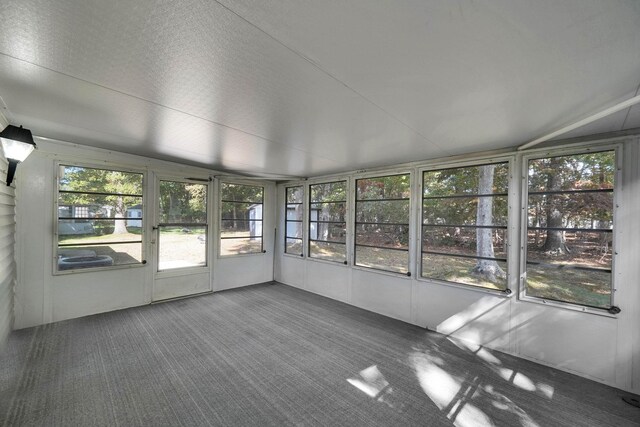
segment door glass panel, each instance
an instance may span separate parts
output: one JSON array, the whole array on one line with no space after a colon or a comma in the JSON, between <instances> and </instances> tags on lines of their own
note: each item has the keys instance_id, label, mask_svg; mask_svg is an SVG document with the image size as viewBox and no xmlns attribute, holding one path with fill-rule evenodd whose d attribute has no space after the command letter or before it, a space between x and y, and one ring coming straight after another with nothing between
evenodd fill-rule
<instances>
[{"instance_id":1,"label":"door glass panel","mask_svg":"<svg viewBox=\"0 0 640 427\"><path fill-rule=\"evenodd\" d=\"M173 181L160 181L159 214L160 222L158 226L158 271L182 268L207 266L207 185Z\"/></svg>"}]
</instances>

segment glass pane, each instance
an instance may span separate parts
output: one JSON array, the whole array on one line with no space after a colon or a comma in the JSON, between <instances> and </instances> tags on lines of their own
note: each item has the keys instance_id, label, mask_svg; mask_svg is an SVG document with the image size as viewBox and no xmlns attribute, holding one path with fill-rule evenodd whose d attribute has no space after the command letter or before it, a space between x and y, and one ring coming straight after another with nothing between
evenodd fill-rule
<instances>
[{"instance_id":1,"label":"glass pane","mask_svg":"<svg viewBox=\"0 0 640 427\"><path fill-rule=\"evenodd\" d=\"M116 265L123 265L138 264L142 262L142 247L141 243L124 243L122 244L100 244L85 246L79 246L59 247L57 251L57 267L58 271L104 267Z\"/></svg>"},{"instance_id":2,"label":"glass pane","mask_svg":"<svg viewBox=\"0 0 640 427\"><path fill-rule=\"evenodd\" d=\"M295 239L287 238L285 244L285 253L299 255L303 253L303 244L301 239Z\"/></svg>"},{"instance_id":3,"label":"glass pane","mask_svg":"<svg viewBox=\"0 0 640 427\"><path fill-rule=\"evenodd\" d=\"M422 277L488 288L495 289L506 289L507 283L506 274L507 270L507 266L506 262L482 260L430 254L422 254Z\"/></svg>"},{"instance_id":4,"label":"glass pane","mask_svg":"<svg viewBox=\"0 0 640 427\"><path fill-rule=\"evenodd\" d=\"M388 249L357 246L355 248L356 265L394 272L405 273L408 271L408 264L409 256L408 252Z\"/></svg>"},{"instance_id":5,"label":"glass pane","mask_svg":"<svg viewBox=\"0 0 640 427\"><path fill-rule=\"evenodd\" d=\"M612 232L561 232L532 230L528 232L527 259L527 295L568 302L606 308L611 305L611 274L606 271L591 270L592 268L611 269L612 263Z\"/></svg>"},{"instance_id":6,"label":"glass pane","mask_svg":"<svg viewBox=\"0 0 640 427\"><path fill-rule=\"evenodd\" d=\"M321 223L311 222L309 232L310 232L309 237L312 240L320 240L338 242L345 242L346 236L346 223Z\"/></svg>"},{"instance_id":7,"label":"glass pane","mask_svg":"<svg viewBox=\"0 0 640 427\"><path fill-rule=\"evenodd\" d=\"M527 253L527 262L530 263L579 266L591 268L603 268L610 269L612 264L612 244L613 232L574 232L531 230L528 232Z\"/></svg>"},{"instance_id":8,"label":"glass pane","mask_svg":"<svg viewBox=\"0 0 640 427\"><path fill-rule=\"evenodd\" d=\"M222 220L221 238L257 237L262 237L262 221L231 220Z\"/></svg>"},{"instance_id":9,"label":"glass pane","mask_svg":"<svg viewBox=\"0 0 640 427\"><path fill-rule=\"evenodd\" d=\"M262 219L263 204L230 202L223 202L221 208L221 215L222 219L236 219L241 220L258 219Z\"/></svg>"},{"instance_id":10,"label":"glass pane","mask_svg":"<svg viewBox=\"0 0 640 427\"><path fill-rule=\"evenodd\" d=\"M495 164L455 168L424 172L423 177L423 195L426 197L460 195L470 194L469 195L500 193L507 193L508 187L508 163ZM480 178L482 173L484 177L489 177L481 189L480 184Z\"/></svg>"},{"instance_id":11,"label":"glass pane","mask_svg":"<svg viewBox=\"0 0 640 427\"><path fill-rule=\"evenodd\" d=\"M164 270L189 267L206 266L206 258L207 238L206 227L165 227L161 226L159 229L159 250L158 270Z\"/></svg>"},{"instance_id":12,"label":"glass pane","mask_svg":"<svg viewBox=\"0 0 640 427\"><path fill-rule=\"evenodd\" d=\"M346 208L346 203L312 203L310 206L310 221L326 221L345 222Z\"/></svg>"},{"instance_id":13,"label":"glass pane","mask_svg":"<svg viewBox=\"0 0 640 427\"><path fill-rule=\"evenodd\" d=\"M346 201L346 187L347 189L346 181L340 181L331 183L315 184L310 186L310 191L311 195L310 199L312 203L315 202L338 201Z\"/></svg>"},{"instance_id":14,"label":"glass pane","mask_svg":"<svg viewBox=\"0 0 640 427\"><path fill-rule=\"evenodd\" d=\"M262 251L262 240L259 236L255 238L245 238L223 239L220 241L221 249L221 255L234 255L238 254L261 253Z\"/></svg>"},{"instance_id":15,"label":"glass pane","mask_svg":"<svg viewBox=\"0 0 640 427\"><path fill-rule=\"evenodd\" d=\"M66 193L60 193L58 199L58 215L62 218L111 218L142 217L142 197L120 196L107 196L88 194Z\"/></svg>"},{"instance_id":16,"label":"glass pane","mask_svg":"<svg viewBox=\"0 0 640 427\"><path fill-rule=\"evenodd\" d=\"M303 217L303 205L301 204L288 204L287 206L286 219L289 221L293 220L298 221L302 221Z\"/></svg>"},{"instance_id":17,"label":"glass pane","mask_svg":"<svg viewBox=\"0 0 640 427\"><path fill-rule=\"evenodd\" d=\"M615 173L615 151L605 151L607 152L591 153L529 160L528 181L529 191L551 191L613 188Z\"/></svg>"},{"instance_id":18,"label":"glass pane","mask_svg":"<svg viewBox=\"0 0 640 427\"><path fill-rule=\"evenodd\" d=\"M506 258L507 252L506 229L481 229L454 227L433 227L423 226L423 250L453 254L494 258ZM484 246L478 248L477 241L488 243Z\"/></svg>"},{"instance_id":19,"label":"glass pane","mask_svg":"<svg viewBox=\"0 0 640 427\"><path fill-rule=\"evenodd\" d=\"M346 259L346 246L343 244L332 243L322 242L310 242L310 250L309 257L317 258L322 259L339 262L343 263Z\"/></svg>"},{"instance_id":20,"label":"glass pane","mask_svg":"<svg viewBox=\"0 0 640 427\"><path fill-rule=\"evenodd\" d=\"M356 180L356 200L381 199L397 199L410 197L410 174L404 174L402 175L397 175L363 179Z\"/></svg>"},{"instance_id":21,"label":"glass pane","mask_svg":"<svg viewBox=\"0 0 640 427\"><path fill-rule=\"evenodd\" d=\"M139 225L139 219L125 219L121 220L101 219L79 220L58 220L58 242L64 244L74 244L99 243L126 241L141 241L141 237L142 230Z\"/></svg>"},{"instance_id":22,"label":"glass pane","mask_svg":"<svg viewBox=\"0 0 640 427\"><path fill-rule=\"evenodd\" d=\"M590 271L575 269L560 269L556 266L550 267L548 263L540 265L527 265L526 295L552 300L591 306L601 308L609 308L611 304L611 273L599 271Z\"/></svg>"},{"instance_id":23,"label":"glass pane","mask_svg":"<svg viewBox=\"0 0 640 427\"><path fill-rule=\"evenodd\" d=\"M407 249L409 240L409 225L379 225L365 224L356 226L356 244L390 248Z\"/></svg>"},{"instance_id":24,"label":"glass pane","mask_svg":"<svg viewBox=\"0 0 640 427\"><path fill-rule=\"evenodd\" d=\"M611 229L613 225L613 192L599 193L569 193L542 195L530 195L528 202L528 227L575 228L602 229Z\"/></svg>"},{"instance_id":25,"label":"glass pane","mask_svg":"<svg viewBox=\"0 0 640 427\"><path fill-rule=\"evenodd\" d=\"M61 165L59 175L59 187L61 191L97 192L115 194L123 194L142 195L142 183L143 175L139 173L124 172L100 169L72 166Z\"/></svg>"},{"instance_id":26,"label":"glass pane","mask_svg":"<svg viewBox=\"0 0 640 427\"><path fill-rule=\"evenodd\" d=\"M290 187L286 189L286 193L287 203L303 203L303 186L297 186L295 187Z\"/></svg>"},{"instance_id":27,"label":"glass pane","mask_svg":"<svg viewBox=\"0 0 640 427\"><path fill-rule=\"evenodd\" d=\"M396 200L394 201L380 201L362 202L360 201L356 203L356 222L369 222L408 223L409 215L409 200Z\"/></svg>"},{"instance_id":28,"label":"glass pane","mask_svg":"<svg viewBox=\"0 0 640 427\"><path fill-rule=\"evenodd\" d=\"M491 215L483 216L483 219L479 225L494 225L507 226L507 216L508 204L506 196L496 196L492 197L468 197L436 199L423 199L423 220L425 224L478 225L478 204L479 202L481 211L491 213Z\"/></svg>"},{"instance_id":29,"label":"glass pane","mask_svg":"<svg viewBox=\"0 0 640 427\"><path fill-rule=\"evenodd\" d=\"M256 203L263 203L263 187L238 184L223 183L221 187L221 199L224 201L236 201Z\"/></svg>"},{"instance_id":30,"label":"glass pane","mask_svg":"<svg viewBox=\"0 0 640 427\"><path fill-rule=\"evenodd\" d=\"M206 200L207 186L202 184L193 184L181 182L169 181L160 181L160 195L159 199L160 213L160 223L206 223L207 219Z\"/></svg>"},{"instance_id":31,"label":"glass pane","mask_svg":"<svg viewBox=\"0 0 640 427\"><path fill-rule=\"evenodd\" d=\"M300 222L287 222L286 225L286 237L301 238L302 238L302 223Z\"/></svg>"}]
</instances>

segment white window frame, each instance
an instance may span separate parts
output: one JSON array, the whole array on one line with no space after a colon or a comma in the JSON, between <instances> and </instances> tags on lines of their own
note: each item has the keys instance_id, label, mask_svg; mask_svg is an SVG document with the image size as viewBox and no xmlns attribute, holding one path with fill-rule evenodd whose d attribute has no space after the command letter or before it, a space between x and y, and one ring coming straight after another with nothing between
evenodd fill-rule
<instances>
[{"instance_id":1,"label":"white window frame","mask_svg":"<svg viewBox=\"0 0 640 427\"><path fill-rule=\"evenodd\" d=\"M266 252L264 245L264 241L265 237L264 233L265 213L265 199L267 186L260 181L256 181L228 179L218 180L218 192L217 203L218 201L217 216L217 255L217 259L226 259L236 257L259 256L263 256ZM222 234L223 230L222 223L222 216L223 200L223 193L222 188L224 184L241 185L245 186L258 187L262 188L262 219L260 220L262 223L260 240L261 238L261 249L259 252L239 253L222 255Z\"/></svg>"},{"instance_id":2,"label":"white window frame","mask_svg":"<svg viewBox=\"0 0 640 427\"><path fill-rule=\"evenodd\" d=\"M518 253L513 249L518 247L518 242L514 241L519 237L519 233L515 232L517 225L516 213L512 208L518 195L514 183L516 161L514 155L482 157L469 160L438 163L434 162L426 166L417 169L418 180L417 191L417 241L415 246L416 254L416 280L421 282L434 283L474 291L504 296L514 296L514 279L518 276L517 272L519 268L518 261ZM438 170L481 166L495 163L506 163L508 168L507 202L508 206L506 234L507 245L506 258L507 270L506 285L505 289L495 289L432 278L422 277L422 253L423 243L422 239L423 211L424 173Z\"/></svg>"},{"instance_id":3,"label":"white window frame","mask_svg":"<svg viewBox=\"0 0 640 427\"><path fill-rule=\"evenodd\" d=\"M70 159L69 161L59 160L54 162L54 176L53 213L54 223L52 244L53 248L52 273L54 276L63 275L89 273L93 272L135 268L143 268L148 264L147 253L147 228L149 217L147 200L148 196L146 191L148 179L148 172L145 170L120 166L119 165L106 162L101 164L92 163L86 161ZM58 240L59 232L58 228L59 222L60 174L61 166L77 167L82 168L104 170L137 174L142 175L142 184L141 182L143 212L141 232L141 262L130 264L119 264L107 266L62 270L58 270L57 265L57 255L59 247Z\"/></svg>"},{"instance_id":4,"label":"white window frame","mask_svg":"<svg viewBox=\"0 0 640 427\"><path fill-rule=\"evenodd\" d=\"M308 183L307 200L308 205L307 209L308 211L306 223L306 227L307 242L306 247L307 259L315 261L322 261L339 265L349 265L349 227L350 222L349 219L349 203L350 187L348 178L332 178ZM311 199L312 194L311 187L315 185L324 185L337 183L341 183L344 182L345 186L345 200L343 201L345 209L344 219L345 229L345 242L327 242L331 243L344 245L345 251L345 257L344 261L338 261L317 257L311 256L311 222L319 223L316 221L312 221L311 208L311 204L328 203L326 202L312 202ZM315 239L315 241L325 242L324 241ZM340 223L336 221L335 223Z\"/></svg>"},{"instance_id":5,"label":"white window frame","mask_svg":"<svg viewBox=\"0 0 640 427\"><path fill-rule=\"evenodd\" d=\"M369 172L352 174L348 184L351 194L349 201L353 207L349 216L349 223L351 226L351 232L346 234L351 237L350 247L352 268L359 270L389 275L395 277L400 277L410 280L416 276L412 270L415 263L412 260L412 249L414 246L416 230L413 219L414 199L416 185L415 168L398 168L396 169L383 169ZM397 175L409 175L409 213L407 219L407 224L409 228L408 235L406 272L404 273L391 270L364 266L356 264L357 260L356 251L356 238L357 196L357 180L381 178Z\"/></svg>"},{"instance_id":6,"label":"white window frame","mask_svg":"<svg viewBox=\"0 0 640 427\"><path fill-rule=\"evenodd\" d=\"M308 208L307 203L308 203L307 196L309 192L308 183L301 183L291 183L283 185L283 198L284 202L283 209L283 234L282 241L283 245L282 252L283 256L298 258L296 259L304 258L308 258L307 247L307 231L305 226L308 216L307 212ZM296 187L302 187L302 202L300 203L303 215L300 224L302 235L300 239L302 247L301 253L297 254L286 252L287 246L287 222L293 222L298 223L298 221L288 220L287 217L287 209L288 205L287 190Z\"/></svg>"},{"instance_id":7,"label":"white window frame","mask_svg":"<svg viewBox=\"0 0 640 427\"><path fill-rule=\"evenodd\" d=\"M154 272L156 278L160 278L202 273L210 272L211 268L211 252L213 240L212 219L212 182L207 176L200 179L193 179L168 175L156 175L154 191L158 200L158 206L154 208L154 213L155 221L152 232L157 233L153 242L156 242L154 250L155 255ZM207 189L206 196L207 221L204 225L207 231L205 246L206 262L204 266L191 266L160 270L159 265L160 260L159 256L160 244L160 230L155 228L159 226L160 212L159 207L160 185L160 181L166 181L205 185Z\"/></svg>"},{"instance_id":8,"label":"white window frame","mask_svg":"<svg viewBox=\"0 0 640 427\"><path fill-rule=\"evenodd\" d=\"M520 192L521 196L520 241L520 255L518 300L525 302L610 317L617 317L617 313L611 312L607 309L583 305L575 303L544 299L544 298L526 295L526 278L528 215L528 166L529 160L553 157L577 155L607 151L615 151L615 168L613 196L613 221L614 227L612 235L611 295L611 306L615 308L616 280L616 260L618 256L617 237L618 231L618 203L622 174L622 144L617 142L612 144L597 144L578 147L563 147L555 149L543 149L535 150L523 155L520 160L521 177Z\"/></svg>"}]
</instances>

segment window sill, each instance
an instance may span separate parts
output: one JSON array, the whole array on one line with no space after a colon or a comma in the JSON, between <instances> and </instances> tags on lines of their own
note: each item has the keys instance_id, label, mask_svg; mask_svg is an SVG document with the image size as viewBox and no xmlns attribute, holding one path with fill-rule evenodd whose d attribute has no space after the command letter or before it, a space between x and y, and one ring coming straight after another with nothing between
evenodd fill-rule
<instances>
[{"instance_id":1,"label":"window sill","mask_svg":"<svg viewBox=\"0 0 640 427\"><path fill-rule=\"evenodd\" d=\"M54 267L53 276L62 276L76 274L95 272L107 271L118 270L122 270L136 268L143 268L149 265L149 263L144 264L142 263L123 265L108 266L102 267L85 268L81 268L65 270L58 270L54 268L56 264L54 261Z\"/></svg>"},{"instance_id":2,"label":"window sill","mask_svg":"<svg viewBox=\"0 0 640 427\"><path fill-rule=\"evenodd\" d=\"M219 259L226 259L243 257L258 256L263 256L267 254L266 250L265 252L258 252L239 254L219 255L216 257Z\"/></svg>"},{"instance_id":3,"label":"window sill","mask_svg":"<svg viewBox=\"0 0 640 427\"><path fill-rule=\"evenodd\" d=\"M548 300L542 298L523 295L518 298L519 302L529 303L561 309L593 315L596 315L614 319L618 319L618 315L608 313L606 309L600 309L578 305L573 303L567 303L558 301Z\"/></svg>"},{"instance_id":4,"label":"window sill","mask_svg":"<svg viewBox=\"0 0 640 427\"><path fill-rule=\"evenodd\" d=\"M388 276L406 280L412 280L414 276L408 276L404 273L389 271L368 267L357 265L351 265L352 269L355 270L361 271Z\"/></svg>"},{"instance_id":5,"label":"window sill","mask_svg":"<svg viewBox=\"0 0 640 427\"><path fill-rule=\"evenodd\" d=\"M415 279L420 283L427 285L436 285L450 287L459 289L469 291L477 292L505 298L509 298L513 297L516 293L512 291L510 294L505 293L504 290L495 289L487 288L459 283L450 282L442 280L427 278L420 276Z\"/></svg>"},{"instance_id":6,"label":"window sill","mask_svg":"<svg viewBox=\"0 0 640 427\"><path fill-rule=\"evenodd\" d=\"M340 261L333 261L320 258L308 257L305 258L310 261L328 265L340 267L344 268L348 268L350 265Z\"/></svg>"}]
</instances>

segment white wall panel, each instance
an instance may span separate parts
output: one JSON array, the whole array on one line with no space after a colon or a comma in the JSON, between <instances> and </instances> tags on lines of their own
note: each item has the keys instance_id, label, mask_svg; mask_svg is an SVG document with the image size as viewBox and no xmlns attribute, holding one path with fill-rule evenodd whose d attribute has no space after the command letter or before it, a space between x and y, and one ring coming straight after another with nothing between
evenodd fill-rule
<instances>
[{"instance_id":1,"label":"white wall panel","mask_svg":"<svg viewBox=\"0 0 640 427\"><path fill-rule=\"evenodd\" d=\"M284 255L279 255L279 263L280 268L275 276L276 280L277 280L295 287L306 289L305 271L306 269L306 260L300 257Z\"/></svg>"},{"instance_id":2,"label":"white wall panel","mask_svg":"<svg viewBox=\"0 0 640 427\"><path fill-rule=\"evenodd\" d=\"M524 357L536 360L609 383L615 383L616 340L618 320L603 316L589 315L576 311L567 310L530 303L522 302L515 304L511 327L515 330L515 353Z\"/></svg>"},{"instance_id":3,"label":"white wall panel","mask_svg":"<svg viewBox=\"0 0 640 427\"><path fill-rule=\"evenodd\" d=\"M349 302L349 285L351 272L349 268L343 265L334 263L314 261L310 261L306 263L306 289L311 292L315 293L344 302Z\"/></svg>"},{"instance_id":4,"label":"white wall panel","mask_svg":"<svg viewBox=\"0 0 640 427\"><path fill-rule=\"evenodd\" d=\"M382 274L357 268L352 270L351 304L363 308L383 314L387 316L408 322L411 322L411 307L412 279L405 277L401 277L386 273Z\"/></svg>"},{"instance_id":5,"label":"white wall panel","mask_svg":"<svg viewBox=\"0 0 640 427\"><path fill-rule=\"evenodd\" d=\"M509 315L511 302L510 298L481 291L420 281L415 284L416 314L416 323L443 334L466 340L478 344L505 351L509 351Z\"/></svg>"},{"instance_id":6,"label":"white wall panel","mask_svg":"<svg viewBox=\"0 0 640 427\"><path fill-rule=\"evenodd\" d=\"M219 291L243 286L271 281L273 278L273 256L270 252L263 254L249 255L245 255L221 258L218 260L214 272L214 291Z\"/></svg>"}]
</instances>

